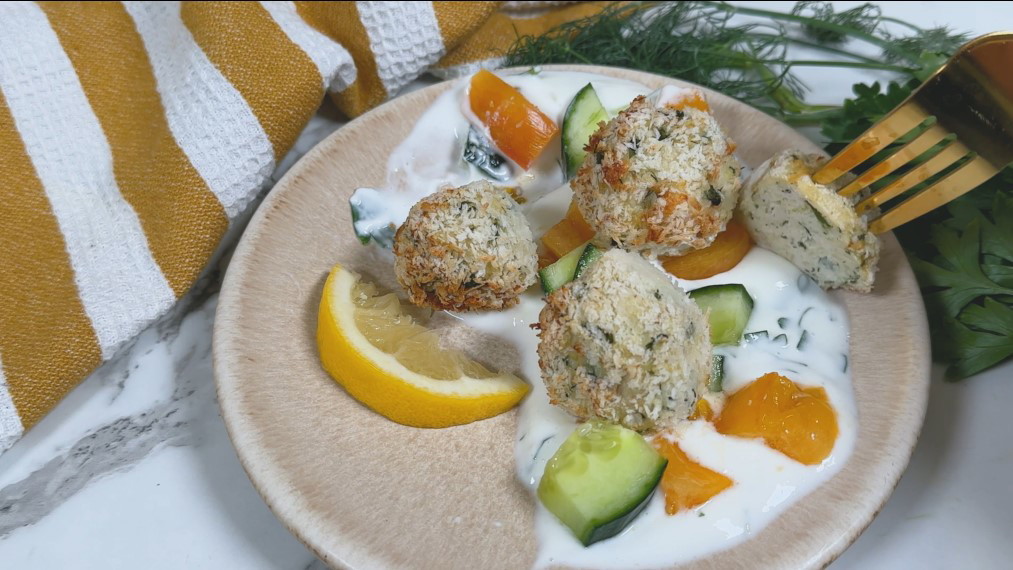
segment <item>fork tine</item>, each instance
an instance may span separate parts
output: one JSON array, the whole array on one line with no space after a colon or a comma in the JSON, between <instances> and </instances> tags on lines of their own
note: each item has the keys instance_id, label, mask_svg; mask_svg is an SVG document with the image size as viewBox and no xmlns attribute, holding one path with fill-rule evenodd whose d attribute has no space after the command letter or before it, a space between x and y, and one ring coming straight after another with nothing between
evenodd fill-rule
<instances>
[{"instance_id":1,"label":"fork tine","mask_svg":"<svg viewBox=\"0 0 1013 570\"><path fill-rule=\"evenodd\" d=\"M842 196L849 197L857 193L862 189L874 183L883 177L917 157L937 144L951 133L936 123L926 130L883 161L876 164L838 192Z\"/></svg>"},{"instance_id":2,"label":"fork tine","mask_svg":"<svg viewBox=\"0 0 1013 570\"><path fill-rule=\"evenodd\" d=\"M950 201L975 188L997 174L998 170L982 157L976 157L941 180L887 211L869 224L870 230L877 234L885 233Z\"/></svg>"},{"instance_id":3,"label":"fork tine","mask_svg":"<svg viewBox=\"0 0 1013 570\"><path fill-rule=\"evenodd\" d=\"M832 158L819 170L811 176L817 184L829 184L864 161L919 125L930 116L918 104L909 101L892 111Z\"/></svg>"},{"instance_id":4,"label":"fork tine","mask_svg":"<svg viewBox=\"0 0 1013 570\"><path fill-rule=\"evenodd\" d=\"M964 157L971 151L961 141L954 141L928 160L916 167L888 185L859 202L854 208L860 215L872 207L878 206L916 186L934 176Z\"/></svg>"}]
</instances>

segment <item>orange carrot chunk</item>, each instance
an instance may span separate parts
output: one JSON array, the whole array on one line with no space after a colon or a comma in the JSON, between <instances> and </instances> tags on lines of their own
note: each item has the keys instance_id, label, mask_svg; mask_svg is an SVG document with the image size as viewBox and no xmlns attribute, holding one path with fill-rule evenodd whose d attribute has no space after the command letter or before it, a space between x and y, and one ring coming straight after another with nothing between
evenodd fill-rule
<instances>
[{"instance_id":1,"label":"orange carrot chunk","mask_svg":"<svg viewBox=\"0 0 1013 570\"><path fill-rule=\"evenodd\" d=\"M472 77L469 92L469 100L472 111L489 129L490 135L497 148L524 169L528 169L549 143L558 131L558 126L517 90L489 71L481 70Z\"/></svg>"},{"instance_id":2,"label":"orange carrot chunk","mask_svg":"<svg viewBox=\"0 0 1013 570\"><path fill-rule=\"evenodd\" d=\"M573 225L575 230L582 236L586 236L585 241L590 239L595 235L595 231L588 224L578 208L575 202L571 201L570 205L564 218L569 221Z\"/></svg>"},{"instance_id":3,"label":"orange carrot chunk","mask_svg":"<svg viewBox=\"0 0 1013 570\"><path fill-rule=\"evenodd\" d=\"M714 425L718 433L750 438L762 438L766 445L803 464L814 465L821 463L832 452L838 433L836 416L823 387L803 388L778 373L768 373L730 395Z\"/></svg>"},{"instance_id":4,"label":"orange carrot chunk","mask_svg":"<svg viewBox=\"0 0 1013 570\"><path fill-rule=\"evenodd\" d=\"M732 480L724 475L695 462L682 451L678 444L661 437L656 437L652 444L668 462L660 483L660 487L664 494L667 514L673 515L684 509L689 509L703 504L733 484Z\"/></svg>"},{"instance_id":5,"label":"orange carrot chunk","mask_svg":"<svg viewBox=\"0 0 1013 570\"><path fill-rule=\"evenodd\" d=\"M573 249L584 244L587 240L567 219L563 219L547 231L541 239L543 245L558 258L563 256L568 253Z\"/></svg>"},{"instance_id":6,"label":"orange carrot chunk","mask_svg":"<svg viewBox=\"0 0 1013 570\"><path fill-rule=\"evenodd\" d=\"M714 416L713 410L709 402L703 398L699 398L695 406L693 412L688 419L693 420L702 419L708 422L712 421Z\"/></svg>"},{"instance_id":7,"label":"orange carrot chunk","mask_svg":"<svg viewBox=\"0 0 1013 570\"><path fill-rule=\"evenodd\" d=\"M563 219L547 231L541 239L543 246L558 258L568 253L574 248L582 245L594 237L595 233L584 219L572 200L569 208Z\"/></svg>"},{"instance_id":8,"label":"orange carrot chunk","mask_svg":"<svg viewBox=\"0 0 1013 570\"><path fill-rule=\"evenodd\" d=\"M713 243L705 248L691 251L683 255L675 257L662 257L661 262L666 271L678 278L692 280L703 279L730 270L742 260L752 247L752 243L746 228L739 222L733 219L728 224L725 230L717 235Z\"/></svg>"}]
</instances>

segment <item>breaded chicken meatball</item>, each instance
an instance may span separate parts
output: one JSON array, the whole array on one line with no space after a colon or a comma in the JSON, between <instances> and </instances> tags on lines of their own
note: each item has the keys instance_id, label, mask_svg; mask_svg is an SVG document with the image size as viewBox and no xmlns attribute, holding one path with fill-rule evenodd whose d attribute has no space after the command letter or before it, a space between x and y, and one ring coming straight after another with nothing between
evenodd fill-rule
<instances>
[{"instance_id":1,"label":"breaded chicken meatball","mask_svg":"<svg viewBox=\"0 0 1013 570\"><path fill-rule=\"evenodd\" d=\"M774 156L757 169L746 184L739 208L746 226L756 243L786 258L825 289L840 288L868 293L872 289L879 260L880 246L878 238L869 231L866 218L856 213L852 202L859 197L847 198L837 194L837 189L853 179L852 175L845 176L841 183L830 186L818 184L809 176L826 162L826 157L789 150Z\"/></svg>"},{"instance_id":2,"label":"breaded chicken meatball","mask_svg":"<svg viewBox=\"0 0 1013 570\"><path fill-rule=\"evenodd\" d=\"M639 255L613 248L582 273L579 278L550 294L540 316L539 364L550 401L580 419L597 418L641 431L671 427L690 415L710 376L712 349L707 318L697 305L662 273Z\"/></svg>"},{"instance_id":3,"label":"breaded chicken meatball","mask_svg":"<svg viewBox=\"0 0 1013 570\"><path fill-rule=\"evenodd\" d=\"M530 228L516 201L503 189L483 180L456 188L445 188L421 200L412 207L406 220L398 229L394 237L395 273L398 281L415 304L436 309L461 311L508 308L516 304L520 294L535 282L537 273L537 258L536 247Z\"/></svg>"},{"instance_id":4,"label":"breaded chicken meatball","mask_svg":"<svg viewBox=\"0 0 1013 570\"><path fill-rule=\"evenodd\" d=\"M590 138L584 163L571 183L576 203L583 216L600 237L612 240L625 249L647 251L657 255L676 255L708 246L725 227L732 215L739 196L742 166L733 153L736 146L724 134L714 117L709 112L690 107L678 110L668 106L658 107L643 97L638 97L622 112L603 126Z\"/></svg>"}]
</instances>

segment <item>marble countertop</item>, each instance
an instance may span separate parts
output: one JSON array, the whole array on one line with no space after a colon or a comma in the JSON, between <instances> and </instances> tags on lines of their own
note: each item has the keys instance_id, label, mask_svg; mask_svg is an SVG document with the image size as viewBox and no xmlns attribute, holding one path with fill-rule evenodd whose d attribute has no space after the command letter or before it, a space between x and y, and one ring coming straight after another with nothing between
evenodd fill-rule
<instances>
[{"instance_id":1,"label":"marble countertop","mask_svg":"<svg viewBox=\"0 0 1013 570\"><path fill-rule=\"evenodd\" d=\"M284 569L323 568L323 564L276 520L255 491L239 463L219 415L211 369L210 342L218 289L225 264L221 261L168 317L142 334L134 344L94 373L31 432L0 458L0 567L16 569L85 568L205 568ZM866 532L831 566L835 570L878 568L1005 568L1013 561L1013 542L1007 537L1013 526L1013 442L1008 425L1013 403L1013 361L958 384L943 383L940 369L934 370L927 420L911 463L890 500ZM940 24L981 33L1013 23L1013 3L882 2L885 14L923 25ZM836 102L848 94L853 82L877 78L850 71L807 69L799 73L812 88L811 102ZM274 179L317 142L342 124L325 110L315 117ZM777 8L790 8L792 2L776 2Z\"/></svg>"}]
</instances>

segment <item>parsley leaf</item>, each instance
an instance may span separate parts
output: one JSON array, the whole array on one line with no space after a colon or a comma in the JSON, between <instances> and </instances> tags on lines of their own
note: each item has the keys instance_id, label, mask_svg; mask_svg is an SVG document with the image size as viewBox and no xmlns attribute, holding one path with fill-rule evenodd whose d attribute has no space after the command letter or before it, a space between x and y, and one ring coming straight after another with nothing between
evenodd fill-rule
<instances>
[{"instance_id":1,"label":"parsley leaf","mask_svg":"<svg viewBox=\"0 0 1013 570\"><path fill-rule=\"evenodd\" d=\"M930 242L938 254L930 262L909 250L910 260L922 286L932 334L933 350L936 359L949 363L947 379L958 380L982 371L1013 355L1013 257L1007 229L992 220L1013 219L1013 200L1001 189L996 191L991 219L983 212L955 203L946 209L953 217L932 227ZM963 222L959 225L949 223L959 219Z\"/></svg>"},{"instance_id":2,"label":"parsley leaf","mask_svg":"<svg viewBox=\"0 0 1013 570\"><path fill-rule=\"evenodd\" d=\"M953 361L947 371L948 379L958 379L978 373L1008 358L1013 356L1013 307L987 297L982 305L972 304L963 311L958 322L954 321L949 324L954 344L951 351Z\"/></svg>"},{"instance_id":3,"label":"parsley leaf","mask_svg":"<svg viewBox=\"0 0 1013 570\"><path fill-rule=\"evenodd\" d=\"M1013 265L1007 265L995 263L984 263L982 267L983 272L989 279L1002 286L1013 288Z\"/></svg>"},{"instance_id":4,"label":"parsley leaf","mask_svg":"<svg viewBox=\"0 0 1013 570\"><path fill-rule=\"evenodd\" d=\"M997 193L995 197L992 209L994 221L984 218L982 224L982 250L986 253L1013 263L1013 219L1004 216L1013 215L1013 194ZM1013 183L1008 187L1013 189Z\"/></svg>"},{"instance_id":5,"label":"parsley leaf","mask_svg":"<svg viewBox=\"0 0 1013 570\"><path fill-rule=\"evenodd\" d=\"M947 314L955 315L968 304L979 297L989 295L1013 295L1013 289L1003 287L986 277L979 262L980 246L980 220L976 219L969 224L961 236L956 230L943 226L935 226L932 239L942 256L936 259L936 263L930 263L918 258L912 259L912 265L916 272L923 287L930 289L939 288L930 293L938 298Z\"/></svg>"}]
</instances>

